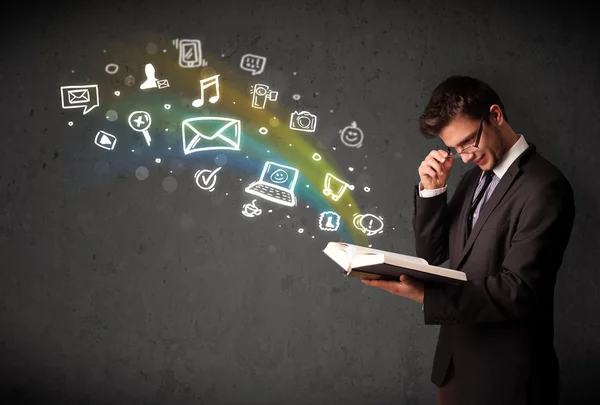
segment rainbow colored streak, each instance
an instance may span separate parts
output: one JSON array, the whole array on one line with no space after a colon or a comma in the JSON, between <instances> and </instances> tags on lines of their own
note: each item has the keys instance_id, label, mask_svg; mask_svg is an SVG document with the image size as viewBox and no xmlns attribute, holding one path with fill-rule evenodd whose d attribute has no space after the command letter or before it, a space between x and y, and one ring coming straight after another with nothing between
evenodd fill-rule
<instances>
[{"instance_id":1,"label":"rainbow colored streak","mask_svg":"<svg viewBox=\"0 0 600 405\"><path fill-rule=\"evenodd\" d=\"M265 109L251 108L250 86L256 83L271 84L261 81L261 75L255 76L204 52L204 56L209 62L205 68L180 68L173 52L163 53L159 52L150 58L146 54L136 60L141 60L136 75L136 84L130 88L121 88L121 97L110 97L101 93L102 104L118 111L145 110L152 116L153 136L177 137L181 143L181 122L189 118L203 116L235 118L241 121L241 151L224 151L233 167L259 178L263 162L271 161L297 168L301 172L295 190L299 205L309 205L315 212L315 226L321 212L328 210L337 212L342 220L337 232L343 241L367 246L368 236L351 225L354 215L360 215L359 208L351 190L347 189L336 203L322 193L327 172L341 179L346 178L334 158L327 151L316 147L319 131L319 125L314 133L294 131L288 128L290 116L293 111L285 107L281 101L290 95L280 93L277 102L268 101ZM199 108L191 107L191 101L199 97L200 91L199 81L215 74L220 74L220 98L215 105L207 103ZM144 77L143 71L145 63L151 63L155 66L158 78L168 78L170 87L164 89L140 90L139 85ZM202 152L185 155L185 159L193 159ZM268 128L268 134L263 135L258 132L261 127ZM312 156L316 151L321 157L321 161L315 161ZM160 133L161 126L170 130ZM171 109L165 109L164 104L171 104ZM134 57L128 53L128 59Z\"/></svg>"}]
</instances>

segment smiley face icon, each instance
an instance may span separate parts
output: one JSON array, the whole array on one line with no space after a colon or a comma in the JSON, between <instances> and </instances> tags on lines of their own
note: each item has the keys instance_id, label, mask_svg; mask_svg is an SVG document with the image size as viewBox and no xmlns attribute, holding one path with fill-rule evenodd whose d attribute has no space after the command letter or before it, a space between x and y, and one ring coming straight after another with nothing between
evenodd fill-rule
<instances>
[{"instance_id":1,"label":"smiley face icon","mask_svg":"<svg viewBox=\"0 0 600 405\"><path fill-rule=\"evenodd\" d=\"M281 184L286 182L288 180L288 176L286 172L285 171L281 169L277 169L270 177L271 181L277 184Z\"/></svg>"},{"instance_id":2,"label":"smiley face icon","mask_svg":"<svg viewBox=\"0 0 600 405\"><path fill-rule=\"evenodd\" d=\"M341 136L340 137L343 144L349 147L361 148L364 136L364 135L361 129L357 127L355 120L350 126L346 126L341 132Z\"/></svg>"}]
</instances>

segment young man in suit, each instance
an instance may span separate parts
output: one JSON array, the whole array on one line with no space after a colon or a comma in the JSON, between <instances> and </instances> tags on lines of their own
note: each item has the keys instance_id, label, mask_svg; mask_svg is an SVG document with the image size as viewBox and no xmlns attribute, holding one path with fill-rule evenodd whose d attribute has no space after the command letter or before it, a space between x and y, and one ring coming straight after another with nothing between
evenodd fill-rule
<instances>
[{"instance_id":1,"label":"young man in suit","mask_svg":"<svg viewBox=\"0 0 600 405\"><path fill-rule=\"evenodd\" d=\"M434 91L420 119L420 130L428 138L439 137L449 149L432 150L417 169L421 180L414 190L414 226L416 254L436 266L449 260L449 267L466 273L468 281L457 284L424 283L403 275L399 281L363 281L368 284L423 303L425 324L441 325L435 354L431 380L437 387L436 397L438 405L544 405L557 404L560 390L559 365L553 343L553 301L556 276L569 240L575 213L573 194L570 184L560 171L537 152L536 147L509 126L503 102L489 85L472 77L454 76L442 82ZM451 199L447 201L446 183L457 157L474 165L460 180Z\"/></svg>"}]
</instances>

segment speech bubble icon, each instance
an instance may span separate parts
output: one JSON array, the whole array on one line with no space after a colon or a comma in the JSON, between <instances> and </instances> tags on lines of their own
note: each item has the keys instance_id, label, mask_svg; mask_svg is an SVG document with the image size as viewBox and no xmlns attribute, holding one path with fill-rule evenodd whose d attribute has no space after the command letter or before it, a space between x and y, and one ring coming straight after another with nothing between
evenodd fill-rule
<instances>
[{"instance_id":1,"label":"speech bubble icon","mask_svg":"<svg viewBox=\"0 0 600 405\"><path fill-rule=\"evenodd\" d=\"M83 115L87 114L93 109L99 106L98 85L75 85L71 86L61 86L61 93L62 109L74 109L83 108Z\"/></svg>"},{"instance_id":2,"label":"speech bubble icon","mask_svg":"<svg viewBox=\"0 0 600 405\"><path fill-rule=\"evenodd\" d=\"M262 56L251 54L246 54L242 56L240 63L240 68L244 70L248 71L252 73L252 75L257 75L262 73L266 64L267 58Z\"/></svg>"},{"instance_id":3,"label":"speech bubble icon","mask_svg":"<svg viewBox=\"0 0 600 405\"><path fill-rule=\"evenodd\" d=\"M383 218L372 214L361 214L363 215L353 214L353 225L359 230L364 233L368 236L372 236L378 233L382 233L384 226Z\"/></svg>"}]
</instances>

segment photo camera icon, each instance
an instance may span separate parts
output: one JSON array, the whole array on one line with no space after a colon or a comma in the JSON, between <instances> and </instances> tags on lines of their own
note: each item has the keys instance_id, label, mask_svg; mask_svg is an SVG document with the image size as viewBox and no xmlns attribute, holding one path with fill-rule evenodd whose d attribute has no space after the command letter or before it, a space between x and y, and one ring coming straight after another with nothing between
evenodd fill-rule
<instances>
[{"instance_id":1,"label":"photo camera icon","mask_svg":"<svg viewBox=\"0 0 600 405\"><path fill-rule=\"evenodd\" d=\"M293 130L309 132L315 132L316 128L317 120L317 116L306 111L298 112L296 111L291 114L289 128Z\"/></svg>"}]
</instances>

